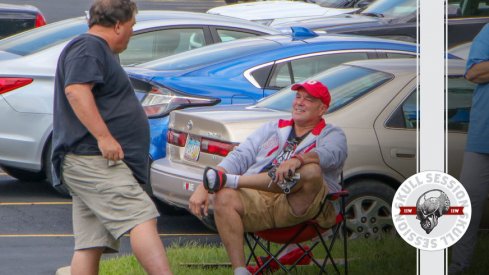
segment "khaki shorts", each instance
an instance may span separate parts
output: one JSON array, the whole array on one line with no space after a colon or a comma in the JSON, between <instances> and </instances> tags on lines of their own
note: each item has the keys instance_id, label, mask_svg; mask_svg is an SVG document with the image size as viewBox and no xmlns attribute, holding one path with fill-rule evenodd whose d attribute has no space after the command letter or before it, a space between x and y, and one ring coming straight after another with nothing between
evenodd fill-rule
<instances>
[{"instance_id":1,"label":"khaki shorts","mask_svg":"<svg viewBox=\"0 0 489 275\"><path fill-rule=\"evenodd\" d=\"M320 207L321 201L324 197L327 189L324 184L316 196L313 202L306 211L304 215L299 216L295 215L289 203L285 194L280 194L244 188L238 190L242 202L244 207L244 214L243 221L245 232L254 232L274 228L281 228L295 225L313 218L318 212ZM336 218L336 213L335 209L331 203L327 202L322 212L316 219L323 228L330 228L335 224Z\"/></svg>"},{"instance_id":2,"label":"khaki shorts","mask_svg":"<svg viewBox=\"0 0 489 275\"><path fill-rule=\"evenodd\" d=\"M71 192L73 201L73 227L75 238L75 250L99 247L105 247L107 252L117 252L119 248L119 238L134 227L146 221L156 218L159 214L153 202L142 189L125 163L121 161L109 168L108 161L101 156L85 156L69 154L65 156L62 168L62 174L63 182Z\"/></svg>"}]
</instances>

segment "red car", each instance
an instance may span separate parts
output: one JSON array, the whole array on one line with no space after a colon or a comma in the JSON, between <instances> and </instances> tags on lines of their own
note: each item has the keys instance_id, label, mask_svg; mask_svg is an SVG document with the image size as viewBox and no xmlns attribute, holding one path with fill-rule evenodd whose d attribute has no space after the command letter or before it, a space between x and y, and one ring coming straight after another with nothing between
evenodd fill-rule
<instances>
[{"instance_id":1,"label":"red car","mask_svg":"<svg viewBox=\"0 0 489 275\"><path fill-rule=\"evenodd\" d=\"M43 15L39 9L33 6L29 5L20 5L4 4L0 4L0 38L4 38L4 37L24 31L30 29L41 26L46 25L46 21Z\"/></svg>"}]
</instances>

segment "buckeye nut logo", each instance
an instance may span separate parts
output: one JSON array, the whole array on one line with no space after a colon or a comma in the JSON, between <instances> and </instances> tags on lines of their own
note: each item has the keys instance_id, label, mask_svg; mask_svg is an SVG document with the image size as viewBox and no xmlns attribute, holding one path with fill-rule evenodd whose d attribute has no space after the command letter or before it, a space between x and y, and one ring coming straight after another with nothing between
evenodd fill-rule
<instances>
[{"instance_id":1,"label":"buckeye nut logo","mask_svg":"<svg viewBox=\"0 0 489 275\"><path fill-rule=\"evenodd\" d=\"M456 243L463 235L469 226L472 210L469 196L461 183L453 177L445 173L437 171L425 171L412 176L402 183L396 192L392 205L392 219L398 234L410 245L419 249L431 251L444 249Z\"/></svg>"}]
</instances>

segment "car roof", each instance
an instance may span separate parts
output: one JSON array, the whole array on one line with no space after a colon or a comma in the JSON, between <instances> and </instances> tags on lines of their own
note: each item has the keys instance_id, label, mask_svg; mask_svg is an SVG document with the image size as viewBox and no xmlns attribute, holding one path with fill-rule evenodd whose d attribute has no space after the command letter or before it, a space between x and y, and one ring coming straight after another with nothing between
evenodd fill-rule
<instances>
[{"instance_id":1,"label":"car roof","mask_svg":"<svg viewBox=\"0 0 489 275\"><path fill-rule=\"evenodd\" d=\"M298 38L285 34L280 35L270 35L253 37L222 43L210 45L197 49L141 64L135 66L159 71L164 70L189 70L196 71L205 67L209 68L215 65L231 62L236 65L247 63L260 63L265 62L270 59L276 60L304 54L334 50L365 49L377 49L381 48L411 51L415 50L416 45L412 43L378 38L348 35L322 35L306 38Z\"/></svg>"},{"instance_id":2,"label":"car roof","mask_svg":"<svg viewBox=\"0 0 489 275\"><path fill-rule=\"evenodd\" d=\"M34 14L39 13L39 9L34 6L30 5L22 5L6 4L0 3L0 11L5 12L5 11L10 12L15 12L19 11L26 12L26 11Z\"/></svg>"},{"instance_id":3,"label":"car roof","mask_svg":"<svg viewBox=\"0 0 489 275\"><path fill-rule=\"evenodd\" d=\"M418 64L416 59L412 58L405 58L403 59L375 59L355 61L344 63L345 64L353 66L357 66L393 74L396 75L415 72ZM448 75L463 75L465 71L465 61L460 59L447 59Z\"/></svg>"}]
</instances>

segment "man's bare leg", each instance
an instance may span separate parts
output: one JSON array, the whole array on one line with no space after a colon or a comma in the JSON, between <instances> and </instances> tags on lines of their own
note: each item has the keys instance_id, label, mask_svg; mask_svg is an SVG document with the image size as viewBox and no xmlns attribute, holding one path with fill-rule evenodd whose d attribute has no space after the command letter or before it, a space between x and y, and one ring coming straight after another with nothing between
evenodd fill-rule
<instances>
[{"instance_id":1,"label":"man's bare leg","mask_svg":"<svg viewBox=\"0 0 489 275\"><path fill-rule=\"evenodd\" d=\"M245 266L244 245L244 227L242 221L242 216L244 211L242 203L237 191L232 189L225 188L217 193L214 204L215 204L215 212L214 210L215 221L222 241L224 245L232 265L233 269Z\"/></svg>"},{"instance_id":2,"label":"man's bare leg","mask_svg":"<svg viewBox=\"0 0 489 275\"><path fill-rule=\"evenodd\" d=\"M158 234L156 226L156 219L151 219L133 228L130 232L131 247L136 257L147 273L151 275L156 274L172 274L170 268L164 247Z\"/></svg>"},{"instance_id":3,"label":"man's bare leg","mask_svg":"<svg viewBox=\"0 0 489 275\"><path fill-rule=\"evenodd\" d=\"M105 248L93 248L89 249L76 250L74 253L71 264L71 275L89 275L98 274L99 268L99 264L101 256Z\"/></svg>"}]
</instances>

